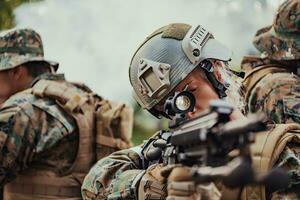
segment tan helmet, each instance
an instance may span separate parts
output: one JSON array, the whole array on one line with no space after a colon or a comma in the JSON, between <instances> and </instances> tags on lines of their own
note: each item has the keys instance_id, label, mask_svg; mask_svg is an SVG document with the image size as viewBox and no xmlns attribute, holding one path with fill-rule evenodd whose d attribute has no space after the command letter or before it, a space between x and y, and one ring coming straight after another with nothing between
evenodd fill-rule
<instances>
[{"instance_id":1,"label":"tan helmet","mask_svg":"<svg viewBox=\"0 0 300 200\"><path fill-rule=\"evenodd\" d=\"M43 62L47 63L54 68L55 72L58 67L58 63L50 61L44 59L44 54L42 41L40 35L35 31L31 29L13 29L9 30L0 32L0 71L7 70L28 62L32 62L36 61Z\"/></svg>"},{"instance_id":2,"label":"tan helmet","mask_svg":"<svg viewBox=\"0 0 300 200\"><path fill-rule=\"evenodd\" d=\"M207 59L214 59L224 61L229 61L231 58L232 52L214 38L210 32L202 26L191 26L187 24L170 24L159 29L146 38L146 39L139 47L132 58L129 70L130 81L133 88L133 93L134 97L141 107L148 110L157 117L162 114L153 108L156 105L163 99L197 66L203 61Z\"/></svg>"}]
</instances>

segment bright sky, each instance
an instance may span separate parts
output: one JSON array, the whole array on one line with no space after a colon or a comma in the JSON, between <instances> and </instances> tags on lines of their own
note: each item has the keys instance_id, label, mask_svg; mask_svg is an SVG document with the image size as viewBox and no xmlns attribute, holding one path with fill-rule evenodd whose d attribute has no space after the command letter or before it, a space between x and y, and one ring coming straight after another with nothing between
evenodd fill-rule
<instances>
[{"instance_id":1,"label":"bright sky","mask_svg":"<svg viewBox=\"0 0 300 200\"><path fill-rule=\"evenodd\" d=\"M251 43L253 35L258 28L271 24L275 8L279 4L277 0L268 0L270 6L266 9L262 8L261 4L252 0L150 0L47 0L36 3L24 4L15 10L17 27L30 27L36 29L43 36L46 57L53 60L59 61L61 65L60 72L64 72L68 80L84 82L101 95L116 100L131 101L131 91L128 79L128 70L130 59L138 45L143 41L145 37L159 27L174 22L183 22L193 24L200 24L206 27L221 41L235 52L233 63L238 64L242 56L250 52L255 52Z\"/></svg>"}]
</instances>

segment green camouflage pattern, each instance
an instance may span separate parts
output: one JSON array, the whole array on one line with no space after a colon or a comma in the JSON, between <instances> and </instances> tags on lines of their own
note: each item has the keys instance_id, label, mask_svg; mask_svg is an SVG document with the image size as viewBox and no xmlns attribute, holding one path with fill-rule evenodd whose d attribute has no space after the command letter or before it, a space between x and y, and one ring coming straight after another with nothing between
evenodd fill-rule
<instances>
[{"instance_id":1,"label":"green camouflage pattern","mask_svg":"<svg viewBox=\"0 0 300 200\"><path fill-rule=\"evenodd\" d=\"M246 102L248 107L248 112L257 112L261 111L267 114L269 119L276 123L290 123L295 122L300 123L300 78L290 73L274 73L267 75L263 78L255 85L250 94L248 102Z\"/></svg>"},{"instance_id":2,"label":"green camouflage pattern","mask_svg":"<svg viewBox=\"0 0 300 200\"><path fill-rule=\"evenodd\" d=\"M297 144L289 143L285 149L281 154L279 159L276 164L276 166L280 167L286 170L290 179L290 185L286 189L276 192L275 192L271 195L271 199L274 200L280 200L284 199L289 200L293 200L300 199L300 150L299 143Z\"/></svg>"},{"instance_id":3,"label":"green camouflage pattern","mask_svg":"<svg viewBox=\"0 0 300 200\"><path fill-rule=\"evenodd\" d=\"M42 41L40 35L32 29L15 29L11 30L0 32L0 70L5 70L10 69L25 63L33 61L43 61L48 63L53 66L57 69L56 63L44 60L44 54Z\"/></svg>"},{"instance_id":4,"label":"green camouflage pattern","mask_svg":"<svg viewBox=\"0 0 300 200\"><path fill-rule=\"evenodd\" d=\"M144 173L146 171L142 169L142 162L138 154L132 150L129 149L116 152L107 157L100 160L93 166L85 178L81 188L82 194L84 200L109 199L113 200L114 199L119 200L124 199L137 199L137 190L136 183L141 177Z\"/></svg>"},{"instance_id":5,"label":"green camouflage pattern","mask_svg":"<svg viewBox=\"0 0 300 200\"><path fill-rule=\"evenodd\" d=\"M79 139L76 130L76 122L61 109L55 101L47 98L39 98L31 94L30 89L12 95L0 108L0 147L1 151L0 160L0 185L2 186L6 183L14 179L20 173L29 168L40 168L52 170L60 175L66 172L72 165L76 156ZM61 76L57 76L53 74L49 74L49 78L54 79L54 78L61 79ZM48 77L44 74L43 78Z\"/></svg>"},{"instance_id":6,"label":"green camouflage pattern","mask_svg":"<svg viewBox=\"0 0 300 200\"><path fill-rule=\"evenodd\" d=\"M266 57L273 60L291 60L300 59L300 41L299 37L300 17L300 2L297 0L287 0L282 4L281 4L275 17L272 26L268 26L257 31L257 32L253 41L254 46Z\"/></svg>"},{"instance_id":7,"label":"green camouflage pattern","mask_svg":"<svg viewBox=\"0 0 300 200\"><path fill-rule=\"evenodd\" d=\"M282 72L272 73L265 76L254 85L249 94L248 100L244 104L245 106L243 110L245 114L253 112L265 112L268 118L275 123L289 123L293 122L300 123L300 78L296 75L286 70L286 72ZM242 64L242 68L248 72L257 67L267 66L270 61L267 59L263 59L252 57L244 57ZM255 76L255 73L252 75Z\"/></svg>"},{"instance_id":8,"label":"green camouflage pattern","mask_svg":"<svg viewBox=\"0 0 300 200\"><path fill-rule=\"evenodd\" d=\"M82 195L84 200L97 200L101 199L118 200L125 200L130 199L138 200L138 183L145 171L142 166L142 161L137 153L129 149L116 152L98 161L91 169L87 175L82 185ZM299 187L300 183L300 148L294 146L290 143L280 155L279 159L275 165L285 169L292 179L291 185L286 190L272 193L273 194L267 194L274 200L285 199L290 200L299 199L300 197ZM292 198L296 196L298 198Z\"/></svg>"}]
</instances>

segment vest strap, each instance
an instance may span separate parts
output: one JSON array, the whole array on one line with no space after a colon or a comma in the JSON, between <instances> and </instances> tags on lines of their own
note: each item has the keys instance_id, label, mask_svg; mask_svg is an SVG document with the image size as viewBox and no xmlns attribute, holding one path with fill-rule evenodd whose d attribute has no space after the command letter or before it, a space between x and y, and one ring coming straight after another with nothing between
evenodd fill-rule
<instances>
[{"instance_id":1,"label":"vest strap","mask_svg":"<svg viewBox=\"0 0 300 200\"><path fill-rule=\"evenodd\" d=\"M105 146L107 146L121 150L121 149L125 149L130 148L130 145L127 143L123 141L119 138L114 138L110 136L101 135L97 135L96 142L98 144Z\"/></svg>"},{"instance_id":2,"label":"vest strap","mask_svg":"<svg viewBox=\"0 0 300 200\"><path fill-rule=\"evenodd\" d=\"M251 145L251 149L252 165L257 173L265 173L272 168L275 163L284 149L287 143L291 141L297 141L300 145L300 125L295 123L289 124L278 124L272 129L268 131L264 131L256 134L255 143ZM266 199L265 186L248 186L241 189L230 190L224 186L222 188L222 200L235 200L239 199L246 200L251 200Z\"/></svg>"},{"instance_id":3,"label":"vest strap","mask_svg":"<svg viewBox=\"0 0 300 200\"><path fill-rule=\"evenodd\" d=\"M289 124L277 124L275 128L268 132L262 132L257 134L256 141L251 147L251 152L252 156L253 166L258 173L265 173L274 166L275 163L278 159L285 147L288 142L293 141L300 143L300 135L299 131L300 129L300 125L295 123ZM243 189L242 196L242 200L249 199L266 199L266 192L264 186L248 186Z\"/></svg>"}]
</instances>

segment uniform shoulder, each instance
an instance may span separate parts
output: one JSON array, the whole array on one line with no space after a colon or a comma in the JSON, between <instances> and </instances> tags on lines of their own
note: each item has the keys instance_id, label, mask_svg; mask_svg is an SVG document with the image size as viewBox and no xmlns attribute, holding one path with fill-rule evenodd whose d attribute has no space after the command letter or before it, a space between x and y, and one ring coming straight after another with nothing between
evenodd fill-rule
<instances>
[{"instance_id":1,"label":"uniform shoulder","mask_svg":"<svg viewBox=\"0 0 300 200\"><path fill-rule=\"evenodd\" d=\"M290 73L285 73L281 72L277 73L268 74L257 83L252 89L250 93L249 98L247 103L248 109L251 112L264 111L268 116L270 118L277 123L300 122L299 107L300 85L300 81L299 77L294 74Z\"/></svg>"},{"instance_id":2,"label":"uniform shoulder","mask_svg":"<svg viewBox=\"0 0 300 200\"><path fill-rule=\"evenodd\" d=\"M37 118L32 116L40 115L38 114L40 113L46 113L54 119L55 119L61 123L66 128L68 133L69 133L73 132L76 127L75 123L73 118L66 113L56 102L55 100L50 98L44 97L39 97L33 94L31 88L28 89L21 92L17 93L9 98L1 107L0 113L2 109L3 110L14 107L16 111L17 110L22 110L22 113L35 120L40 120Z\"/></svg>"},{"instance_id":3,"label":"uniform shoulder","mask_svg":"<svg viewBox=\"0 0 300 200\"><path fill-rule=\"evenodd\" d=\"M8 99L5 101L1 107L3 108L7 107L16 106L20 107L25 104L32 103L38 99L31 93L31 89L28 89L17 93L13 95Z\"/></svg>"}]
</instances>

